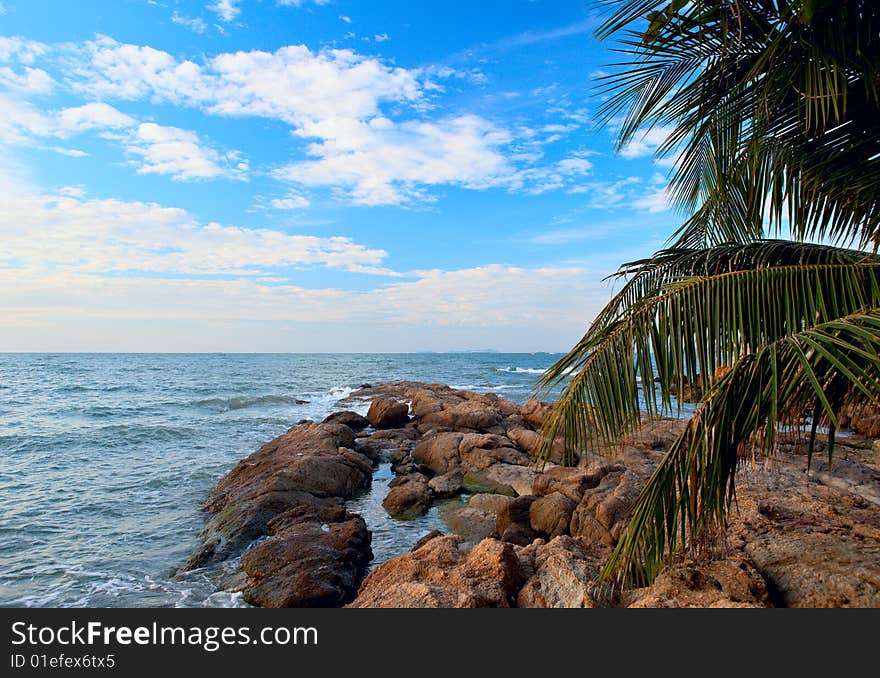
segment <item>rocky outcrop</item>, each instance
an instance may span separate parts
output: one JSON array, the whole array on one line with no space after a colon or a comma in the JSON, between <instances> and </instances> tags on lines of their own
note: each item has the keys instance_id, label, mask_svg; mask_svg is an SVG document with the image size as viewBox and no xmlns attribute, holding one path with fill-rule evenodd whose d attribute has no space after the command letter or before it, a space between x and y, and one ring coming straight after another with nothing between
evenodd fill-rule
<instances>
[{"instance_id":1,"label":"rocky outcrop","mask_svg":"<svg viewBox=\"0 0 880 678\"><path fill-rule=\"evenodd\" d=\"M370 534L363 519L348 512L339 500L325 500L319 504L298 506L274 518L268 525L269 537L242 556L241 566L249 578L242 595L249 604L265 607L338 607L353 599L368 564L373 556L370 546Z\"/></svg>"},{"instance_id":2,"label":"rocky outcrop","mask_svg":"<svg viewBox=\"0 0 880 678\"><path fill-rule=\"evenodd\" d=\"M559 492L555 492L534 500L529 509L529 522L532 529L540 535L551 538L567 534L572 515L577 505L572 499Z\"/></svg>"},{"instance_id":3,"label":"rocky outcrop","mask_svg":"<svg viewBox=\"0 0 880 678\"><path fill-rule=\"evenodd\" d=\"M566 536L559 536L545 545L540 545L530 554L532 574L518 593L517 607L556 608L590 608L603 606L602 601L596 599L593 588L608 553L584 541Z\"/></svg>"},{"instance_id":4,"label":"rocky outcrop","mask_svg":"<svg viewBox=\"0 0 880 678\"><path fill-rule=\"evenodd\" d=\"M461 465L459 454L459 445L465 434L455 432L442 432L425 436L415 447L412 453L413 459L431 472L439 475L458 470Z\"/></svg>"},{"instance_id":5,"label":"rocky outcrop","mask_svg":"<svg viewBox=\"0 0 880 678\"><path fill-rule=\"evenodd\" d=\"M416 550L383 563L364 580L357 598L348 606L362 608L465 608L510 607L515 603L515 596L524 580L520 562L512 546L493 539L484 540L469 551L460 547L464 540L456 535L433 538Z\"/></svg>"},{"instance_id":6,"label":"rocky outcrop","mask_svg":"<svg viewBox=\"0 0 880 678\"><path fill-rule=\"evenodd\" d=\"M377 429L388 429L400 427L409 421L409 408L406 404L392 398L385 397L375 398L371 404L366 417L370 424Z\"/></svg>"},{"instance_id":7,"label":"rocky outcrop","mask_svg":"<svg viewBox=\"0 0 880 678\"><path fill-rule=\"evenodd\" d=\"M267 534L269 522L275 517L298 506L314 504L315 499L330 497L349 497L369 486L373 474L369 459L350 449L355 437L349 428L338 423L301 425L271 441L243 460L215 486L204 505L205 510L213 514L201 534L201 544L181 569L187 570L217 562L239 553L251 542Z\"/></svg>"}]
</instances>

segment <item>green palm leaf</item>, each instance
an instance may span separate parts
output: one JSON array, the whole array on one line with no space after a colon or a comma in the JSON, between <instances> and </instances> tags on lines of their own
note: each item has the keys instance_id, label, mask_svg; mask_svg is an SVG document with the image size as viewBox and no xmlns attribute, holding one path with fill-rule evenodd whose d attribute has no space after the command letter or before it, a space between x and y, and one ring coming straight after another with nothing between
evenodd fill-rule
<instances>
[{"instance_id":1,"label":"green palm leaf","mask_svg":"<svg viewBox=\"0 0 880 678\"><path fill-rule=\"evenodd\" d=\"M627 583L638 586L650 583L668 556L685 544L695 545L708 534L724 528L726 513L735 492L735 473L744 450L764 452L772 449L778 426L797 419L803 412L815 412L813 436L819 423L830 426L829 442L837 425L835 413L849 399L880 403L880 308L863 313L855 313L824 322L768 344L738 360L731 371L711 390L683 433L666 454L633 506L630 521L602 575L606 577L618 577Z\"/></svg>"}]
</instances>

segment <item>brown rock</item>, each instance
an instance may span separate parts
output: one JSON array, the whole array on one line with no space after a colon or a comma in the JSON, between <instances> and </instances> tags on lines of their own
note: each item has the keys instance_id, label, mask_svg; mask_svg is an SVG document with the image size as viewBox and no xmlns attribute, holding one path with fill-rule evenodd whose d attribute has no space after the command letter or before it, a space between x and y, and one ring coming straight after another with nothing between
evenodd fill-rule
<instances>
[{"instance_id":1,"label":"brown rock","mask_svg":"<svg viewBox=\"0 0 880 678\"><path fill-rule=\"evenodd\" d=\"M415 480L409 480L392 488L383 501L383 508L393 517L401 519L412 519L427 513L432 499L432 493L426 482Z\"/></svg>"},{"instance_id":2,"label":"brown rock","mask_svg":"<svg viewBox=\"0 0 880 678\"><path fill-rule=\"evenodd\" d=\"M242 568L248 576L248 582L243 592L244 599L251 604L264 607L338 607L352 600L372 555L370 547L370 534L362 518L347 512L340 503L333 504L326 501L320 506L300 506L276 517L269 525L269 537L248 551L242 558Z\"/></svg>"},{"instance_id":3,"label":"brown rock","mask_svg":"<svg viewBox=\"0 0 880 678\"><path fill-rule=\"evenodd\" d=\"M643 473L628 469L623 471L615 470L604 474L596 487L585 491L583 498L573 513L570 526L571 535L583 537L591 542L612 546L616 544L629 519L629 510L645 483L646 477Z\"/></svg>"},{"instance_id":4,"label":"brown rock","mask_svg":"<svg viewBox=\"0 0 880 678\"><path fill-rule=\"evenodd\" d=\"M477 401L467 400L438 411L424 415L419 422L420 431L427 427L451 430L490 431L499 432L504 430L500 427L501 415L498 411L483 403Z\"/></svg>"},{"instance_id":5,"label":"brown rock","mask_svg":"<svg viewBox=\"0 0 880 678\"><path fill-rule=\"evenodd\" d=\"M213 514L201 534L202 544L181 569L191 569L222 560L241 551L248 543L266 534L269 521L277 515L302 504L312 504L317 497L349 497L369 486L372 476L371 464L365 457L345 447L353 442L353 433L346 425L332 424L304 424L269 442L242 461L214 487L205 504L205 509Z\"/></svg>"},{"instance_id":6,"label":"brown rock","mask_svg":"<svg viewBox=\"0 0 880 678\"><path fill-rule=\"evenodd\" d=\"M501 509L497 515L495 531L497 535L503 536L511 525L518 524L523 527L530 529L530 508L532 504L538 498L533 496L521 496L514 499Z\"/></svg>"},{"instance_id":7,"label":"brown rock","mask_svg":"<svg viewBox=\"0 0 880 678\"><path fill-rule=\"evenodd\" d=\"M535 480L539 473L536 469L520 465L516 465L500 462L487 468L483 473L488 480L503 486L510 486L518 495L527 495L531 493L531 489Z\"/></svg>"},{"instance_id":8,"label":"brown rock","mask_svg":"<svg viewBox=\"0 0 880 678\"><path fill-rule=\"evenodd\" d=\"M462 437L459 447L459 456L465 469L469 471L485 469L499 462L524 466L530 463L529 456L516 448L511 440L503 436L492 434L466 434Z\"/></svg>"},{"instance_id":9,"label":"brown rock","mask_svg":"<svg viewBox=\"0 0 880 678\"><path fill-rule=\"evenodd\" d=\"M390 560L380 565L364 580L357 597L349 607L416 608L453 608L510 607L522 582L522 573L519 560L511 546L492 539L483 540L469 552L460 549L461 537L454 535L433 538L416 551Z\"/></svg>"},{"instance_id":10,"label":"brown rock","mask_svg":"<svg viewBox=\"0 0 880 678\"><path fill-rule=\"evenodd\" d=\"M560 492L555 492L546 496L536 499L531 505L529 509L530 526L536 532L552 538L567 533L573 512L577 504Z\"/></svg>"},{"instance_id":11,"label":"brown rock","mask_svg":"<svg viewBox=\"0 0 880 678\"><path fill-rule=\"evenodd\" d=\"M458 501L449 501L440 506L439 515L448 528L450 533L460 535L468 543L477 543L494 533L496 518L494 513L470 506Z\"/></svg>"},{"instance_id":12,"label":"brown rock","mask_svg":"<svg viewBox=\"0 0 880 678\"><path fill-rule=\"evenodd\" d=\"M357 432L362 430L371 424L364 416L352 411L341 411L333 413L324 419L322 423L338 423L349 427L352 431Z\"/></svg>"},{"instance_id":13,"label":"brown rock","mask_svg":"<svg viewBox=\"0 0 880 678\"><path fill-rule=\"evenodd\" d=\"M414 449L412 455L414 460L436 474L443 474L456 470L460 467L460 462L458 450L463 433L444 432L427 436L420 441Z\"/></svg>"},{"instance_id":14,"label":"brown rock","mask_svg":"<svg viewBox=\"0 0 880 678\"><path fill-rule=\"evenodd\" d=\"M534 573L526 582L518 594L517 607L550 608L591 608L601 606L592 593L594 583L598 577L608 553L577 539L566 536L560 536L546 544L538 546L534 555Z\"/></svg>"},{"instance_id":15,"label":"brown rock","mask_svg":"<svg viewBox=\"0 0 880 678\"><path fill-rule=\"evenodd\" d=\"M429 481L428 485L436 497L440 498L451 497L461 492L463 483L464 475L461 470L455 470L448 473L436 476Z\"/></svg>"},{"instance_id":16,"label":"brown rock","mask_svg":"<svg viewBox=\"0 0 880 678\"><path fill-rule=\"evenodd\" d=\"M389 429L401 426L409 421L409 409L407 405L392 398L381 397L376 399L371 404L367 416L370 423L377 429Z\"/></svg>"},{"instance_id":17,"label":"brown rock","mask_svg":"<svg viewBox=\"0 0 880 678\"><path fill-rule=\"evenodd\" d=\"M652 585L635 593L636 599L627 606L635 608L685 608L689 607L710 608L753 608L770 606L768 593L764 581L748 560L738 554L728 559L702 563L688 563L667 567L659 574Z\"/></svg>"},{"instance_id":18,"label":"brown rock","mask_svg":"<svg viewBox=\"0 0 880 678\"><path fill-rule=\"evenodd\" d=\"M522 416L527 423L537 430L541 428L549 417L552 410L552 404L533 399L530 399L524 403L521 409Z\"/></svg>"},{"instance_id":19,"label":"brown rock","mask_svg":"<svg viewBox=\"0 0 880 678\"><path fill-rule=\"evenodd\" d=\"M477 494L470 497L468 504L469 507L489 513L493 514L493 519L513 501L512 497L499 494Z\"/></svg>"}]
</instances>

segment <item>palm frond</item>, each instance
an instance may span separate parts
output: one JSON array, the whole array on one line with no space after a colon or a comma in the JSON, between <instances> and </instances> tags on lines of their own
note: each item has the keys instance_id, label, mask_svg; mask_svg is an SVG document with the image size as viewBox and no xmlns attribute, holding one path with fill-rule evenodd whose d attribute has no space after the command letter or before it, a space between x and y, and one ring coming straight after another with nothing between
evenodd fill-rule
<instances>
[{"instance_id":1,"label":"palm frond","mask_svg":"<svg viewBox=\"0 0 880 678\"><path fill-rule=\"evenodd\" d=\"M543 375L538 386L546 394L561 384L566 384L543 429L546 448L561 434L569 457L580 451L592 451L639 427L643 410L651 417L672 410L672 395L695 383L706 389L713 385L718 368L732 366L743 354L812 326L862 309L880 306L880 262L864 263L811 263L717 272L708 275L676 278L657 288L656 293L620 307L618 316L605 319L596 332L590 332L563 358Z\"/></svg>"},{"instance_id":2,"label":"palm frond","mask_svg":"<svg viewBox=\"0 0 880 678\"><path fill-rule=\"evenodd\" d=\"M807 412L814 412L813 437L820 422L830 427L830 441L837 426L836 413L846 401L880 402L880 308L827 321L762 346L756 352L743 356L706 396L700 408L658 466L631 509L631 519L602 575L607 578L617 577L626 584L641 586L651 582L669 555L687 545L696 546L704 536L725 527L727 512L735 493L735 472L745 449L764 453L772 449L779 426Z\"/></svg>"}]
</instances>

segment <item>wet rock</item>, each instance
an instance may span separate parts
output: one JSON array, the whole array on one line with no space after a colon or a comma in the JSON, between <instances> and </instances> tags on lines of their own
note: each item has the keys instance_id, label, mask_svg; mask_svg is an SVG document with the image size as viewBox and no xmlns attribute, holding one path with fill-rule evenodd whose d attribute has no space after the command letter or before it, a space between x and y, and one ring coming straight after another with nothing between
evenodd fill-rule
<instances>
[{"instance_id":1,"label":"wet rock","mask_svg":"<svg viewBox=\"0 0 880 678\"><path fill-rule=\"evenodd\" d=\"M357 597L349 607L422 608L453 608L510 607L523 580L520 563L511 545L487 538L469 551L459 548L462 543L461 537L451 535L432 539L416 551L390 560L380 565L364 580Z\"/></svg>"},{"instance_id":2,"label":"wet rock","mask_svg":"<svg viewBox=\"0 0 880 678\"><path fill-rule=\"evenodd\" d=\"M594 584L609 553L583 541L566 536L560 536L546 544L536 546L533 557L533 567L534 573L524 584L517 597L517 607L548 608L590 608L602 606L593 595Z\"/></svg>"},{"instance_id":3,"label":"wet rock","mask_svg":"<svg viewBox=\"0 0 880 678\"><path fill-rule=\"evenodd\" d=\"M370 546L370 534L362 518L346 511L340 502L326 501L320 505L300 506L275 517L269 524L269 537L248 551L241 559L242 569L249 577L243 592L244 599L251 604L263 607L338 607L353 599L368 564L373 556Z\"/></svg>"},{"instance_id":4,"label":"wet rock","mask_svg":"<svg viewBox=\"0 0 880 678\"><path fill-rule=\"evenodd\" d=\"M494 517L508 506L513 501L513 497L502 495L504 494L477 494L470 497L468 504L469 507L486 512L491 513Z\"/></svg>"},{"instance_id":5,"label":"wet rock","mask_svg":"<svg viewBox=\"0 0 880 678\"><path fill-rule=\"evenodd\" d=\"M364 416L352 411L340 411L332 414L325 418L322 423L338 423L349 427L352 431L357 432L369 427L370 423Z\"/></svg>"},{"instance_id":6,"label":"wet rock","mask_svg":"<svg viewBox=\"0 0 880 678\"><path fill-rule=\"evenodd\" d=\"M413 450L412 455L414 460L428 469L435 474L441 475L455 470L460 469L459 444L465 434L453 432L442 432L429 435L420 440Z\"/></svg>"},{"instance_id":7,"label":"wet rock","mask_svg":"<svg viewBox=\"0 0 880 678\"><path fill-rule=\"evenodd\" d=\"M392 398L381 397L374 400L371 404L366 418L374 428L381 429L391 429L399 427L405 424L409 421L409 409L406 403L400 402Z\"/></svg>"},{"instance_id":8,"label":"wet rock","mask_svg":"<svg viewBox=\"0 0 880 678\"><path fill-rule=\"evenodd\" d=\"M530 526L519 523L515 523L508 526L500 536L501 541L521 546L527 546L539 537Z\"/></svg>"},{"instance_id":9,"label":"wet rock","mask_svg":"<svg viewBox=\"0 0 880 678\"><path fill-rule=\"evenodd\" d=\"M371 464L364 456L347 448L353 441L353 434L347 426L332 424L309 424L296 428L264 445L242 461L214 487L203 507L213 515L201 533L202 544L183 566L184 571L222 560L238 553L252 541L267 534L268 522L278 515L301 504L313 504L316 498L331 497L349 497L369 486L372 476Z\"/></svg>"},{"instance_id":10,"label":"wet rock","mask_svg":"<svg viewBox=\"0 0 880 678\"><path fill-rule=\"evenodd\" d=\"M426 514L430 506L433 494L426 482L418 478L404 477L408 480L393 487L383 501L383 508L393 517L401 519L411 519Z\"/></svg>"},{"instance_id":11,"label":"wet rock","mask_svg":"<svg viewBox=\"0 0 880 678\"><path fill-rule=\"evenodd\" d=\"M572 499L559 492L555 492L546 496L536 499L529 508L529 519L531 528L536 532L553 538L567 533L572 515L577 505Z\"/></svg>"},{"instance_id":12,"label":"wet rock","mask_svg":"<svg viewBox=\"0 0 880 678\"><path fill-rule=\"evenodd\" d=\"M365 438L359 438L355 441L354 449L374 461L390 461L394 463L398 463L411 452L418 435L414 430L406 428L396 428L376 431Z\"/></svg>"},{"instance_id":13,"label":"wet rock","mask_svg":"<svg viewBox=\"0 0 880 678\"><path fill-rule=\"evenodd\" d=\"M485 472L473 472L464 474L463 483L463 490L468 493L475 494L483 493L504 495L512 497L516 496L517 492L509 485L495 481L487 476Z\"/></svg>"},{"instance_id":14,"label":"wet rock","mask_svg":"<svg viewBox=\"0 0 880 678\"><path fill-rule=\"evenodd\" d=\"M440 506L439 513L440 518L448 528L450 533L460 535L466 542L476 544L492 534L495 528L496 518L494 513L454 500L445 503Z\"/></svg>"},{"instance_id":15,"label":"wet rock","mask_svg":"<svg viewBox=\"0 0 880 678\"><path fill-rule=\"evenodd\" d=\"M530 494L535 478L540 474L536 469L524 466L510 464L501 462L493 465L482 472L488 480L503 486L510 486L518 495L525 495Z\"/></svg>"},{"instance_id":16,"label":"wet rock","mask_svg":"<svg viewBox=\"0 0 880 678\"><path fill-rule=\"evenodd\" d=\"M451 497L461 492L464 478L464 473L460 470L455 470L448 473L434 477L428 483L429 488L431 489L435 497L440 498Z\"/></svg>"}]
</instances>

